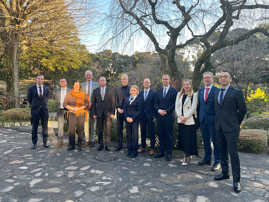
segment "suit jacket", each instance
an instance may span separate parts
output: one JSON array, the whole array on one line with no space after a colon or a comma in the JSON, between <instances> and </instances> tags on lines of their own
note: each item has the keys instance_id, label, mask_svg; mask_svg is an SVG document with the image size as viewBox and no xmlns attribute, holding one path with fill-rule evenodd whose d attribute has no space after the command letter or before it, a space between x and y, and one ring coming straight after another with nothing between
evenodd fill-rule
<instances>
[{"instance_id":1,"label":"suit jacket","mask_svg":"<svg viewBox=\"0 0 269 202\"><path fill-rule=\"evenodd\" d=\"M91 102L93 93L94 90L99 87L99 86L98 82L96 82L92 81L92 86L91 95L89 95L90 99L90 103ZM82 83L81 84L81 88L84 93L88 94L89 93L85 91L87 91L87 86L88 82L86 81Z\"/></svg>"},{"instance_id":2,"label":"suit jacket","mask_svg":"<svg viewBox=\"0 0 269 202\"><path fill-rule=\"evenodd\" d=\"M193 93L193 96L187 96L185 100L183 107L182 105L182 101L183 95L180 96L180 92L179 92L176 99L175 110L177 116L177 120L179 124L180 122L180 120L178 116L182 116L182 107L183 109L184 116L186 119L186 123L185 121L184 125L194 125L195 123L195 119L194 121L193 114L196 118L197 114L196 111L197 107L198 97L198 93Z\"/></svg>"},{"instance_id":3,"label":"suit jacket","mask_svg":"<svg viewBox=\"0 0 269 202\"><path fill-rule=\"evenodd\" d=\"M56 91L55 96L57 105L57 109L59 113L59 111L61 106L60 107L61 97L61 88L57 88ZM66 96L67 94L67 93L72 89L68 88L67 89Z\"/></svg>"},{"instance_id":4,"label":"suit jacket","mask_svg":"<svg viewBox=\"0 0 269 202\"><path fill-rule=\"evenodd\" d=\"M128 86L125 88L121 86L122 87L117 88L115 91L115 102L116 108L120 108L123 109L123 106L126 98L127 98L131 95L129 94L130 88L130 86Z\"/></svg>"},{"instance_id":5,"label":"suit jacket","mask_svg":"<svg viewBox=\"0 0 269 202\"><path fill-rule=\"evenodd\" d=\"M131 103L130 103L129 99L125 99L123 106L124 114L124 115L125 121L127 117L129 117L133 118L134 122L139 121L141 117L142 109L142 97L138 95L135 100Z\"/></svg>"},{"instance_id":6,"label":"suit jacket","mask_svg":"<svg viewBox=\"0 0 269 202\"><path fill-rule=\"evenodd\" d=\"M147 96L146 100L144 100L144 90L141 91L139 95L141 97L142 101L142 118L152 119L156 114L155 113L154 107L155 101L155 94L156 94L154 90L150 89Z\"/></svg>"},{"instance_id":7,"label":"suit jacket","mask_svg":"<svg viewBox=\"0 0 269 202\"><path fill-rule=\"evenodd\" d=\"M216 114L215 111L215 95L218 91L218 88L214 86L213 85L208 95L208 97L206 103L204 99L204 94L205 88L200 88L198 93L198 97L199 113L198 111L199 117L199 122L201 123L205 122L206 123L214 123Z\"/></svg>"},{"instance_id":8,"label":"suit jacket","mask_svg":"<svg viewBox=\"0 0 269 202\"><path fill-rule=\"evenodd\" d=\"M216 121L216 130L221 130L224 132L238 132L240 128L240 125L246 113L246 107L244 97L241 91L230 86L226 93L224 97L223 103L221 104L218 103L218 96L220 91L219 88L215 94L215 101Z\"/></svg>"},{"instance_id":9,"label":"suit jacket","mask_svg":"<svg viewBox=\"0 0 269 202\"><path fill-rule=\"evenodd\" d=\"M47 101L48 103L49 94L49 90L44 84L43 87L43 94L42 98L40 97L38 93L36 84L32 86L28 89L27 99L30 104L31 108L31 112L34 113L38 113L41 109L45 111L46 112L48 112Z\"/></svg>"},{"instance_id":10,"label":"suit jacket","mask_svg":"<svg viewBox=\"0 0 269 202\"><path fill-rule=\"evenodd\" d=\"M102 102L101 92L101 88L99 87L94 90L92 96L92 111L93 115L95 115L99 118L101 118L103 113L106 115L115 113L115 101L114 90L111 88L107 86L106 86L104 99Z\"/></svg>"},{"instance_id":11,"label":"suit jacket","mask_svg":"<svg viewBox=\"0 0 269 202\"><path fill-rule=\"evenodd\" d=\"M155 111L157 114L157 118L161 118L162 117L158 112L159 109L166 110L167 112L168 113L164 116L172 116L174 115L175 105L176 98L177 94L177 90L174 88L170 86L170 87L165 97L163 97L163 88L157 91L156 94L155 99L156 97L155 106L154 104Z\"/></svg>"}]
</instances>

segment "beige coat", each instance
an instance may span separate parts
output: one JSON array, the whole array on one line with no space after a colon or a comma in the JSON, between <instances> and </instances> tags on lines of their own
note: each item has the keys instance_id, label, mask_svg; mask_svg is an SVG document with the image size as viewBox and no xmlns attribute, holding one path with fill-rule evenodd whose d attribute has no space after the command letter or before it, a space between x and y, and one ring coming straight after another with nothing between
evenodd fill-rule
<instances>
[{"instance_id":1,"label":"beige coat","mask_svg":"<svg viewBox=\"0 0 269 202\"><path fill-rule=\"evenodd\" d=\"M196 108L197 110L198 97L198 93L193 93L193 99L191 104L191 96L187 96L186 100L185 101L183 107L182 105L182 101L183 95L180 96L180 91L177 95L175 106L175 110L177 118L177 122L180 123L180 121L179 117L182 116L182 106L183 108L184 117L188 120L186 120L185 125L194 125L195 123L193 118L193 114L196 118L197 117Z\"/></svg>"}]
</instances>

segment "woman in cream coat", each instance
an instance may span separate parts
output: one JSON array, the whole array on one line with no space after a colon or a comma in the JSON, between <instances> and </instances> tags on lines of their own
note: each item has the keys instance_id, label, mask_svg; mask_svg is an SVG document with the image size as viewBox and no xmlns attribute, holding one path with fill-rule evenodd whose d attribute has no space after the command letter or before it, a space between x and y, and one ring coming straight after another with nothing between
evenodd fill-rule
<instances>
[{"instance_id":1,"label":"woman in cream coat","mask_svg":"<svg viewBox=\"0 0 269 202\"><path fill-rule=\"evenodd\" d=\"M190 163L192 154L193 155L198 155L197 148L197 147L196 133L194 115L195 117L197 116L196 112L198 99L198 95L196 91L194 94L191 80L183 80L183 87L182 89L177 95L175 106L175 110L177 118L178 128L178 132L179 148L184 151L184 160L182 161L182 165L187 165Z\"/></svg>"}]
</instances>

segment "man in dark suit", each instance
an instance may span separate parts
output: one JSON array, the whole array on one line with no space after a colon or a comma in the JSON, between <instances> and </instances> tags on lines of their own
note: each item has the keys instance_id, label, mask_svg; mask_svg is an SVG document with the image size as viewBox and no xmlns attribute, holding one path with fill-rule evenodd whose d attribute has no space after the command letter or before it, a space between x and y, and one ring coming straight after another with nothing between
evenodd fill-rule
<instances>
[{"instance_id":1,"label":"man in dark suit","mask_svg":"<svg viewBox=\"0 0 269 202\"><path fill-rule=\"evenodd\" d=\"M170 76L166 74L165 73L162 77L163 88L157 91L156 95L156 99L154 107L157 114L158 131L160 146L160 153L156 155L155 154L155 158L160 158L164 156L164 154L167 161L172 161L173 136L172 132L174 123L175 116L174 118L175 102L177 94L177 90L174 88L170 86Z\"/></svg>"},{"instance_id":2,"label":"man in dark suit","mask_svg":"<svg viewBox=\"0 0 269 202\"><path fill-rule=\"evenodd\" d=\"M55 98L56 97L57 106L57 110L58 128L58 135L56 147L59 148L62 146L63 146L64 126L66 113L67 112L65 108L64 107L64 100L67 94L70 90L67 86L67 82L65 78L61 78L59 82L60 86L61 87L56 90Z\"/></svg>"},{"instance_id":3,"label":"man in dark suit","mask_svg":"<svg viewBox=\"0 0 269 202\"><path fill-rule=\"evenodd\" d=\"M153 91L150 87L151 83L149 78L145 78L143 84L144 89L141 91L139 96L142 97L142 112L140 124L141 128L141 148L139 148L138 152L144 152L146 148L146 140L147 134L150 138L150 145L151 145L149 153L150 155L154 155L155 141L155 137L154 124L153 120L155 113L154 107L155 99L155 91Z\"/></svg>"},{"instance_id":4,"label":"man in dark suit","mask_svg":"<svg viewBox=\"0 0 269 202\"><path fill-rule=\"evenodd\" d=\"M32 141L33 145L32 148L34 151L37 147L38 136L37 134L38 130L39 120L41 120L42 127L43 145L46 149L47 148L49 147L47 143L48 135L48 116L49 118L47 103L49 96L49 90L44 84L43 86L44 80L44 76L39 74L36 78L36 84L32 86L28 89L28 93L27 97L31 107L31 114L32 134Z\"/></svg>"},{"instance_id":5,"label":"man in dark suit","mask_svg":"<svg viewBox=\"0 0 269 202\"><path fill-rule=\"evenodd\" d=\"M228 153L230 157L232 169L233 181L233 188L236 193L238 193L241 191L240 178L240 162L237 149L237 145L240 132L240 125L246 113L246 107L244 97L241 91L230 86L232 79L228 72L221 72L219 77L220 89L215 95L216 126L217 136L217 143L220 148L221 162L222 173L216 176L214 180L223 180L229 178Z\"/></svg>"},{"instance_id":6,"label":"man in dark suit","mask_svg":"<svg viewBox=\"0 0 269 202\"><path fill-rule=\"evenodd\" d=\"M111 130L112 118L114 118L115 110L115 98L113 89L112 89L106 85L107 82L105 77L101 76L99 79L99 86L101 86L97 88L93 91L92 102L92 108L93 118L98 120L97 121L97 126L98 140L99 144L98 151L100 151L104 149L103 139L104 127L105 129L105 149L106 151L110 151L109 147L111 136L110 137Z\"/></svg>"},{"instance_id":7,"label":"man in dark suit","mask_svg":"<svg viewBox=\"0 0 269 202\"><path fill-rule=\"evenodd\" d=\"M128 99L130 95L130 88L128 84L128 75L126 74L122 74L121 77L121 87L120 87L116 89L115 98L116 107L117 115L117 129L118 141L118 145L116 149L116 151L120 151L122 149L123 139L123 132L124 116L124 112L123 107L125 99Z\"/></svg>"},{"instance_id":8,"label":"man in dark suit","mask_svg":"<svg viewBox=\"0 0 269 202\"><path fill-rule=\"evenodd\" d=\"M204 87L199 89L198 95L199 115L200 129L201 129L204 146L204 158L197 164L201 166L204 165L211 165L211 157L212 153L211 142L213 142L214 150L214 163L211 169L213 171L219 170L220 168L220 158L219 149L216 143L216 138L215 117L216 117L215 110L215 93L216 93L218 89L213 85L214 79L213 74L210 72L205 72L203 75L203 79Z\"/></svg>"}]
</instances>

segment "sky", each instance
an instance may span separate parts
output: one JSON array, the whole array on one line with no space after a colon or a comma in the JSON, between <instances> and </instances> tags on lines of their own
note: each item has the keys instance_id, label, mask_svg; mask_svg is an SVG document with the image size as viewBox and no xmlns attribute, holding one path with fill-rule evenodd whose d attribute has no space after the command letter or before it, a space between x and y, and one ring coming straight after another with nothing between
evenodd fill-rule
<instances>
[{"instance_id":1,"label":"sky","mask_svg":"<svg viewBox=\"0 0 269 202\"><path fill-rule=\"evenodd\" d=\"M131 41L129 41L127 47L121 42L124 41L120 39L115 43L108 43L104 46L105 41L109 38L110 33L105 31L105 26L108 26L107 21L104 21L104 16L108 15L110 7L110 0L80 0L87 2L87 7L83 6L83 10L79 12L81 16L87 16L83 18L78 18L77 24L79 31L79 36L81 40L82 44L84 44L91 53L99 52L105 49L110 49L114 52L118 52L122 54L126 54L130 55L137 51L139 52L154 51L153 45L148 38L143 32L138 35L134 36ZM268 16L266 22L269 23L269 12L259 11L257 16L257 11L252 11L247 14L245 13L241 14L242 20L235 22L235 27L252 28L257 25L257 20L263 16ZM191 37L191 34L186 28L181 34L180 38L184 41ZM167 43L168 39L166 32L162 32L164 33L158 37L160 43L164 45ZM206 18L206 26L210 26L215 20L213 15ZM196 31L197 33L202 32L202 26L197 26L195 27L200 27ZM214 15L220 15L216 10ZM206 1L211 1L216 2L216 0L203 0ZM173 15L169 14L169 18ZM249 18L250 15L253 18Z\"/></svg>"}]
</instances>

